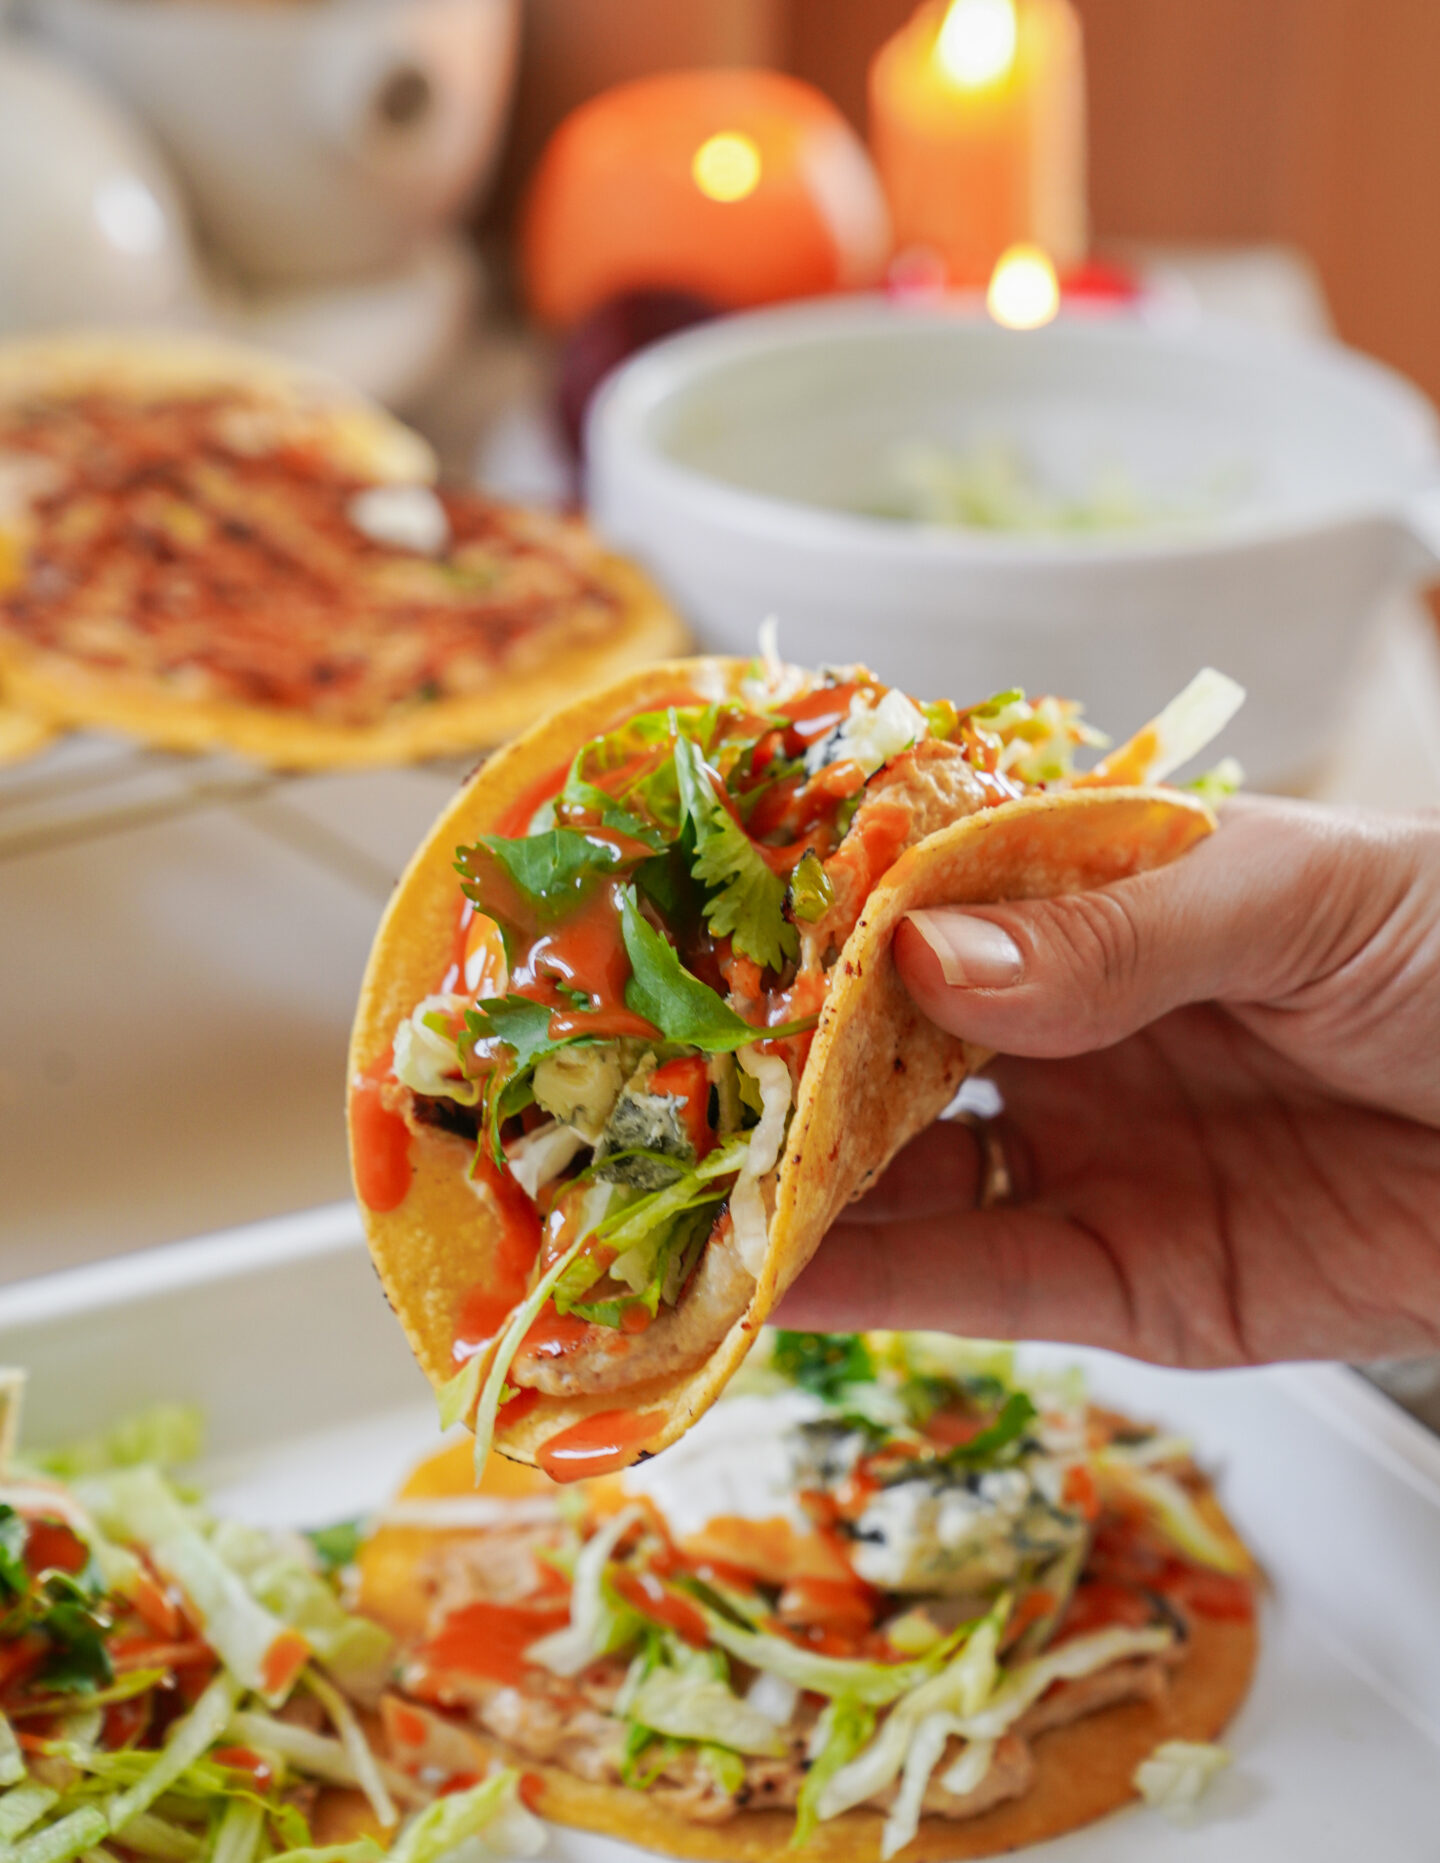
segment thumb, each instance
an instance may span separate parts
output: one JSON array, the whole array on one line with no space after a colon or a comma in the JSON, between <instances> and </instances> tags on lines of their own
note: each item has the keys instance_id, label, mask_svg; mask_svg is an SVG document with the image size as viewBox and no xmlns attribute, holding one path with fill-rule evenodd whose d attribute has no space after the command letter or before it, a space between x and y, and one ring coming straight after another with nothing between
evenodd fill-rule
<instances>
[{"instance_id":1,"label":"thumb","mask_svg":"<svg viewBox=\"0 0 1440 1863\"><path fill-rule=\"evenodd\" d=\"M1279 1004L1343 965L1374 932L1393 902L1376 880L1385 835L1335 811L1265 799L1232 805L1220 830L1194 851L1168 867L1098 889L1050 899L914 911L898 926L893 949L900 976L919 1007L936 1023L970 1041L1017 1056L1062 1057L1109 1046L1183 1004L1207 1001Z\"/></svg>"}]
</instances>

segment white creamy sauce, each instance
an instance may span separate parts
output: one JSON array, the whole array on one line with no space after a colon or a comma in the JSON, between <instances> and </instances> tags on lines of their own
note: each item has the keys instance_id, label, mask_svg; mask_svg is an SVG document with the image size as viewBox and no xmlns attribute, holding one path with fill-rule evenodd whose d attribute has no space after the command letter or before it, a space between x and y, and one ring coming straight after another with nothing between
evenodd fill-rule
<instances>
[{"instance_id":1,"label":"white creamy sauce","mask_svg":"<svg viewBox=\"0 0 1440 1863\"><path fill-rule=\"evenodd\" d=\"M346 511L352 525L376 543L425 555L439 555L451 540L449 522L443 505L431 487L417 484L374 485L352 498Z\"/></svg>"},{"instance_id":2,"label":"white creamy sauce","mask_svg":"<svg viewBox=\"0 0 1440 1863\"><path fill-rule=\"evenodd\" d=\"M783 1519L799 1532L811 1532L812 1525L795 1496L792 1458L786 1436L792 1428L827 1415L826 1406L808 1392L789 1390L773 1395L743 1395L725 1400L708 1411L682 1439L655 1458L627 1470L622 1478L626 1493L648 1496L664 1516L674 1536L683 1539L722 1515L752 1520Z\"/></svg>"}]
</instances>

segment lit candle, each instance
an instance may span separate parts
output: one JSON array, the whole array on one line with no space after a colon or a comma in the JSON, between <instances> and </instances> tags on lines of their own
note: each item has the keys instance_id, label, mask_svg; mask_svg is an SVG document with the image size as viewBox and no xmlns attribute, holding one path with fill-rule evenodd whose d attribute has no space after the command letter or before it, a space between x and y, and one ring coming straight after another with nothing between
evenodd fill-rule
<instances>
[{"instance_id":1,"label":"lit candle","mask_svg":"<svg viewBox=\"0 0 1440 1863\"><path fill-rule=\"evenodd\" d=\"M1064 269L1081 260L1087 244L1083 60L1079 21L1069 0L954 0L925 6L879 50L870 68L871 145L891 209L896 245L901 254L918 248L938 255L951 285L985 286L1004 252L1020 242L1040 246Z\"/></svg>"},{"instance_id":2,"label":"lit candle","mask_svg":"<svg viewBox=\"0 0 1440 1863\"><path fill-rule=\"evenodd\" d=\"M834 106L813 87L780 73L758 70L703 70L660 74L616 87L581 106L559 127L543 154L526 204L522 241L526 290L532 309L548 322L570 326L621 293L647 289L684 292L726 309L879 283L891 245L884 197L865 147Z\"/></svg>"},{"instance_id":3,"label":"lit candle","mask_svg":"<svg viewBox=\"0 0 1440 1863\"><path fill-rule=\"evenodd\" d=\"M987 290L987 309L994 320L1005 327L1018 330L1036 329L1053 320L1059 311L1061 302L1060 282L1053 264L1044 250L1034 245L1020 244L1009 249L998 261Z\"/></svg>"}]
</instances>

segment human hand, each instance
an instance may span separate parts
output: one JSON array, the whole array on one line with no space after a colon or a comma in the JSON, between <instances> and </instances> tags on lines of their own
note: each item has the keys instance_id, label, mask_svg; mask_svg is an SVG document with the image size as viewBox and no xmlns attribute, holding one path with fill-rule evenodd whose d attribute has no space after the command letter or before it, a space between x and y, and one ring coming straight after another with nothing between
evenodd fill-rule
<instances>
[{"instance_id":1,"label":"human hand","mask_svg":"<svg viewBox=\"0 0 1440 1863\"><path fill-rule=\"evenodd\" d=\"M1294 1358L1404 1355L1440 1349L1440 818L1372 816L1250 798L1227 807L1221 830L1176 865L1093 892L1053 900L917 913L898 927L893 954L906 988L935 1023L1003 1055L988 1071L1005 1099L997 1128L1015 1188L1002 1208L976 1208L982 1162L974 1131L956 1122L935 1125L899 1155L875 1189L837 1224L776 1315L784 1325L807 1328L925 1327L989 1337L1066 1339L1180 1366L1220 1366Z\"/></svg>"}]
</instances>

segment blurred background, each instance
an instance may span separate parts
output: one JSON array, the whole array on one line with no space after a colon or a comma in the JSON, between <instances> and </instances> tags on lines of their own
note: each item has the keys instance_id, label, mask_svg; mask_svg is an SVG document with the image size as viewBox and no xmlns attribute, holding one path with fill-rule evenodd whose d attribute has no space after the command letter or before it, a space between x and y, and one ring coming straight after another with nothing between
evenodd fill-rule
<instances>
[{"instance_id":1,"label":"blurred background","mask_svg":"<svg viewBox=\"0 0 1440 1863\"><path fill-rule=\"evenodd\" d=\"M451 481L590 516L650 569L701 643L741 648L771 606L796 657L842 657L886 601L878 671L968 699L1021 678L1083 695L1102 722L1124 732L1209 657L1251 685L1242 757L1259 783L1389 807L1440 802L1440 672L1425 597L1440 532L1440 246L1431 223L1440 172L1440 7L1410 0L770 0L15 0L0 15L0 340L82 325L213 330L334 371L418 426ZM69 734L0 771L0 1277L27 1275L349 1196L341 1116L345 1035L373 926L400 866L473 757L300 778L224 752L182 759L93 730ZM927 480L928 505L896 512L865 472L909 424L951 450ZM577 451L596 389L632 352L695 324L611 383L586 474ZM974 455L996 424L1041 463ZM1106 424L1124 453L1124 484L1096 482ZM1400 1372L1422 1406L1434 1373Z\"/></svg>"}]
</instances>

